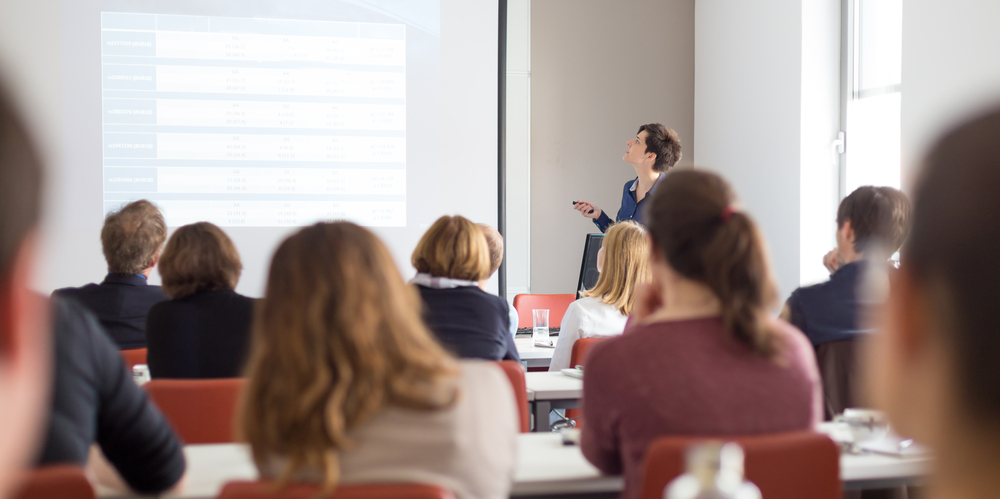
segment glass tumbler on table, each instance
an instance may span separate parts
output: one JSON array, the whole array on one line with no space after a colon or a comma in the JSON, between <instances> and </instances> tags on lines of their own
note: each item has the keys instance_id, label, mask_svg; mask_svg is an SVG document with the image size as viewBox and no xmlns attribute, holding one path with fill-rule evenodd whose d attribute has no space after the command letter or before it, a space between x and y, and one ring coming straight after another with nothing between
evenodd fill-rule
<instances>
[{"instance_id":1,"label":"glass tumbler on table","mask_svg":"<svg viewBox=\"0 0 1000 499\"><path fill-rule=\"evenodd\" d=\"M533 341L535 345L547 346L551 346L552 343L549 337L549 309L532 309L533 323Z\"/></svg>"}]
</instances>

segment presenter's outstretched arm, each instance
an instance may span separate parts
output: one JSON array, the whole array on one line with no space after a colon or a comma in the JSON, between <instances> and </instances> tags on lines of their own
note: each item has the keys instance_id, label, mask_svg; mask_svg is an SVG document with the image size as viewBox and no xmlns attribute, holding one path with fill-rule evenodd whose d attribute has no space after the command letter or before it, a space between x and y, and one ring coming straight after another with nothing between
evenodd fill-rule
<instances>
[{"instance_id":1,"label":"presenter's outstretched arm","mask_svg":"<svg viewBox=\"0 0 1000 499\"><path fill-rule=\"evenodd\" d=\"M577 201L573 206L574 209L581 213L584 217L593 219L595 223L603 234L613 222L604 212L603 210L589 202L583 201Z\"/></svg>"}]
</instances>

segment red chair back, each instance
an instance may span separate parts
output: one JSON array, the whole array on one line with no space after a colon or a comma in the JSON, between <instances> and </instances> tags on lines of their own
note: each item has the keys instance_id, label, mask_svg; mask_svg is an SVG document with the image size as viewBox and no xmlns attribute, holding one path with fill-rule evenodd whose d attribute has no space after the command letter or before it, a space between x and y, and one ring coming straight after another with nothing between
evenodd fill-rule
<instances>
[{"instance_id":1,"label":"red chair back","mask_svg":"<svg viewBox=\"0 0 1000 499\"><path fill-rule=\"evenodd\" d=\"M120 353L130 373L134 365L139 364L147 364L147 349L145 348L120 350Z\"/></svg>"},{"instance_id":2,"label":"red chair back","mask_svg":"<svg viewBox=\"0 0 1000 499\"><path fill-rule=\"evenodd\" d=\"M841 499L841 483L839 473L839 451L833 441L823 434L809 431L796 432L739 437L733 436L709 437L667 437L656 440L650 445L646 458L642 488L640 494L640 499L662 499L664 489L669 482L685 471L685 451L690 445L709 439L740 443L745 453L745 477L759 487L763 497L770 499L796 499L807 497L814 499Z\"/></svg>"},{"instance_id":3,"label":"red chair back","mask_svg":"<svg viewBox=\"0 0 1000 499\"><path fill-rule=\"evenodd\" d=\"M593 346L608 338L581 338L574 342L571 352L570 366L574 367L578 365L585 365L586 358ZM576 428L583 428L583 421L581 417L582 413L579 409L566 409L565 416L568 419L574 419Z\"/></svg>"},{"instance_id":4,"label":"red chair back","mask_svg":"<svg viewBox=\"0 0 1000 499\"><path fill-rule=\"evenodd\" d=\"M568 307L576 298L576 294L551 294L547 295L539 294L519 294L515 296L513 303L514 307L517 311L519 317L518 328L529 328L533 327L532 309L549 309L549 327L559 327L561 323L563 316Z\"/></svg>"},{"instance_id":5,"label":"red chair back","mask_svg":"<svg viewBox=\"0 0 1000 499\"><path fill-rule=\"evenodd\" d=\"M234 441L236 411L240 394L247 381L242 378L224 379L182 380L178 379L154 379L143 385L152 399L164 414L180 437L188 444L219 443L228 443Z\"/></svg>"},{"instance_id":6,"label":"red chair back","mask_svg":"<svg viewBox=\"0 0 1000 499\"><path fill-rule=\"evenodd\" d=\"M328 497L335 499L456 499L451 491L438 486L422 484L381 484L379 485L355 485L338 487ZM313 484L295 484L275 491L273 483L265 481L257 482L231 482L225 485L217 499L316 499L320 491L320 486Z\"/></svg>"},{"instance_id":7,"label":"red chair back","mask_svg":"<svg viewBox=\"0 0 1000 499\"><path fill-rule=\"evenodd\" d=\"M498 361L499 365L504 371L511 383L514 393L519 415L520 423L520 432L525 433L530 431L528 404L525 373L523 368L520 363L512 360Z\"/></svg>"},{"instance_id":8,"label":"red chair back","mask_svg":"<svg viewBox=\"0 0 1000 499\"><path fill-rule=\"evenodd\" d=\"M95 499L95 492L83 471L80 467L69 465L57 465L44 467L27 472L20 486L11 497L11 499Z\"/></svg>"}]
</instances>

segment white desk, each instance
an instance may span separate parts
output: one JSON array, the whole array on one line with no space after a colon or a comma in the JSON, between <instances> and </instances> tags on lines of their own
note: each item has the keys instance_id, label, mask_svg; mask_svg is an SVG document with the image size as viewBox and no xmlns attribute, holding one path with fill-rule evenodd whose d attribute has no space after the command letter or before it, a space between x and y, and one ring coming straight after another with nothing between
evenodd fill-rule
<instances>
[{"instance_id":1,"label":"white desk","mask_svg":"<svg viewBox=\"0 0 1000 499\"><path fill-rule=\"evenodd\" d=\"M551 361L555 348L553 347L535 347L531 336L515 337L515 344L520 358L526 367L548 367ZM559 337L551 337L554 346Z\"/></svg>"},{"instance_id":2,"label":"white desk","mask_svg":"<svg viewBox=\"0 0 1000 499\"><path fill-rule=\"evenodd\" d=\"M579 400L582 396L582 390L583 380L567 376L559 372L527 372L526 377L526 383L528 391L528 399L533 411L535 424L534 432L549 432L549 414L552 409L567 408L576 408L579 404Z\"/></svg>"}]
</instances>

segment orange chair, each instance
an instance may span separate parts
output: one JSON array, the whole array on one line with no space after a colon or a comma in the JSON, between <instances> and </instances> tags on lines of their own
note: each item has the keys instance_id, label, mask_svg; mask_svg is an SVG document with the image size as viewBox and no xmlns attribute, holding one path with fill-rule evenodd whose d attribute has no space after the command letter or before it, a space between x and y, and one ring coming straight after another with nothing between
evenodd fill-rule
<instances>
[{"instance_id":1,"label":"orange chair","mask_svg":"<svg viewBox=\"0 0 1000 499\"><path fill-rule=\"evenodd\" d=\"M228 443L234 441L234 425L239 397L246 382L244 378L230 378L228 379L206 379L192 380L170 379L154 379L143 385L152 399L164 414L180 437L188 444L217 443Z\"/></svg>"},{"instance_id":2,"label":"orange chair","mask_svg":"<svg viewBox=\"0 0 1000 499\"><path fill-rule=\"evenodd\" d=\"M574 367L578 365L584 365L587 356L593 346L608 338L582 338L574 342L571 352L570 366ZM566 419L574 419L576 428L582 428L583 422L581 417L582 413L579 409L566 409L565 415Z\"/></svg>"},{"instance_id":3,"label":"orange chair","mask_svg":"<svg viewBox=\"0 0 1000 499\"><path fill-rule=\"evenodd\" d=\"M147 348L141 348L137 349L120 350L120 353L124 360L129 372L131 373L133 366L137 364L147 364Z\"/></svg>"},{"instance_id":4,"label":"orange chair","mask_svg":"<svg viewBox=\"0 0 1000 499\"><path fill-rule=\"evenodd\" d=\"M338 487L329 497L333 499L455 499L454 493L439 486L422 484L381 484L379 485L355 485ZM272 483L265 481L257 482L230 482L224 486L217 499L316 499L320 491L320 486L311 484L295 484L276 491Z\"/></svg>"},{"instance_id":5,"label":"orange chair","mask_svg":"<svg viewBox=\"0 0 1000 499\"><path fill-rule=\"evenodd\" d=\"M561 323L563 316L568 307L576 298L575 294L553 294L549 295L535 294L519 294L514 297L513 305L517 312L519 317L518 328L529 328L533 327L532 309L549 309L549 327L559 327Z\"/></svg>"},{"instance_id":6,"label":"orange chair","mask_svg":"<svg viewBox=\"0 0 1000 499\"><path fill-rule=\"evenodd\" d=\"M520 363L512 360L498 361L499 366L502 368L509 379L513 388L520 418L520 432L525 433L530 432L529 414L525 373Z\"/></svg>"},{"instance_id":7,"label":"orange chair","mask_svg":"<svg viewBox=\"0 0 1000 499\"><path fill-rule=\"evenodd\" d=\"M83 471L80 467L69 465L57 465L44 467L27 472L20 486L11 497L11 499L95 499L95 492Z\"/></svg>"},{"instance_id":8,"label":"orange chair","mask_svg":"<svg viewBox=\"0 0 1000 499\"><path fill-rule=\"evenodd\" d=\"M823 434L809 431L752 436L688 437L664 437L653 442L647 452L643 482L640 494L640 499L662 499L665 486L673 479L685 471L685 451L692 444L709 439L740 443L745 453L745 477L759 487L764 498L772 499L797 499L805 497L812 499L841 499L841 483L839 473L839 452L833 441Z\"/></svg>"}]
</instances>

